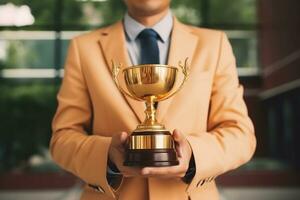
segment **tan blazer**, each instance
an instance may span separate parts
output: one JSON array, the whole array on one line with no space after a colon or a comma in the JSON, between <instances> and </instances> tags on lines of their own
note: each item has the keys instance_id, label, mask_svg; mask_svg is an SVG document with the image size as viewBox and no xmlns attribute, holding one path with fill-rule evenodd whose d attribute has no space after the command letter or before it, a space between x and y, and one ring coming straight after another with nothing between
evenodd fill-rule
<instances>
[{"instance_id":1,"label":"tan blazer","mask_svg":"<svg viewBox=\"0 0 300 200\"><path fill-rule=\"evenodd\" d=\"M139 102L123 96L117 88L112 78L110 60L114 60L123 63L125 68L131 64L125 45L125 36L122 22L77 37L71 41L65 67L65 74L62 85L58 94L58 107L52 124L53 132L50 147L53 160L64 169L71 172L89 184L94 184L95 189L85 185L81 200L110 200L114 199L127 200L189 200L214 200L219 198L218 192L214 179L225 172L236 168L248 161L253 155L256 145L253 125L248 116L246 107L243 98L243 87L239 85L234 55L227 38L223 32L193 27L182 24L175 19L172 33L168 64L175 66L188 56L191 70L189 80L178 94L158 104L157 118L171 131L176 128L185 134L194 154L196 166L196 174L190 184L185 184L182 180L176 179L144 178L124 178L120 187L115 191L108 183L106 177L108 148L110 144L112 134L122 131L131 132L144 118L144 112L145 106L143 102ZM183 76L179 73L177 87ZM120 85L125 87L123 80Z\"/></svg>"}]
</instances>

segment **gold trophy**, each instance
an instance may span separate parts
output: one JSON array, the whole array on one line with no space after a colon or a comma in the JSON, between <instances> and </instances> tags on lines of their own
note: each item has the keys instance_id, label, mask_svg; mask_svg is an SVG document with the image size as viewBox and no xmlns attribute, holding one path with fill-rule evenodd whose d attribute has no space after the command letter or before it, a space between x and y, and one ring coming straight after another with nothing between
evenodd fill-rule
<instances>
[{"instance_id":1,"label":"gold trophy","mask_svg":"<svg viewBox=\"0 0 300 200\"><path fill-rule=\"evenodd\" d=\"M187 66L187 58L183 64L179 62L179 66L184 76L182 83L177 90L172 91L177 77L178 68L169 65L153 64L146 64L127 67L122 70L128 92L121 87L118 82L118 74L123 65L119 64L115 64L112 60L112 72L114 80L117 86L122 93L138 101L145 101L146 107L145 113L146 117L144 121L140 124L136 128L129 137L127 144L126 154L124 164L126 166L169 166L178 165L179 163L176 153L174 141L170 132L166 130L164 125L157 122L156 116L155 103L169 98L178 92L183 86L187 79L189 74L189 70Z\"/></svg>"}]
</instances>

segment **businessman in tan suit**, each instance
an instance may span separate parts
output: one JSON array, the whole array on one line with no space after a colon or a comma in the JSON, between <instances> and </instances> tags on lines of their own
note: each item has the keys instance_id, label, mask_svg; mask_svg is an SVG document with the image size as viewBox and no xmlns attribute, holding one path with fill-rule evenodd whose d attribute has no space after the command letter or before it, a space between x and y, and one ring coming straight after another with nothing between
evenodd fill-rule
<instances>
[{"instance_id":1,"label":"businessman in tan suit","mask_svg":"<svg viewBox=\"0 0 300 200\"><path fill-rule=\"evenodd\" d=\"M100 199L107 200L117 199L124 200L189 200L211 200L220 199L214 179L218 176L247 162L252 156L255 150L256 142L253 125L247 114L247 110L243 98L243 87L239 84L234 56L226 35L222 32L189 26L182 24L172 17L169 8L170 0L125 0L128 10L123 20L112 25L74 38L71 42L65 66L65 74L62 85L58 94L58 107L52 124L53 132L50 144L51 153L55 162L63 168L79 177L86 183L81 199L86 200ZM173 137L177 144L177 149L180 165L171 167L158 167L132 168L123 166L124 154L124 144L129 134L144 118L144 103L132 100L122 95L114 83L112 78L110 60L114 60L123 63L125 67L137 64L141 61L139 31L146 29L157 31L160 63L176 66L178 61L190 58L189 66L191 70L189 79L182 90L175 96L165 101L159 102L157 110L157 117L169 130L173 130ZM110 175L116 173L115 177Z\"/></svg>"}]
</instances>

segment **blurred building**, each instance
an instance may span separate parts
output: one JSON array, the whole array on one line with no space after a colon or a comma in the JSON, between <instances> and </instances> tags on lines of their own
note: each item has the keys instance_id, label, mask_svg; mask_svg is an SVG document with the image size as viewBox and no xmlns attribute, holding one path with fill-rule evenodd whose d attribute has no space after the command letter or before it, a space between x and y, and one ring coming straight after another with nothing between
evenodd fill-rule
<instances>
[{"instance_id":1,"label":"blurred building","mask_svg":"<svg viewBox=\"0 0 300 200\"><path fill-rule=\"evenodd\" d=\"M266 150L266 155L289 163L298 169L300 168L300 147L299 143L300 135L298 134L300 130L300 125L299 121L300 117L300 57L300 17L299 12L300 6L300 2L295 0L287 1L274 1L266 0L259 3L259 13L261 21L261 27L259 35L260 45L260 49L263 83L262 85L263 91L260 95L263 104L266 111L264 118L266 119L267 126L265 130L267 134L264 136L265 143L268 147Z\"/></svg>"},{"instance_id":2,"label":"blurred building","mask_svg":"<svg viewBox=\"0 0 300 200\"><path fill-rule=\"evenodd\" d=\"M296 199L300 196L296 189L300 187L300 152L299 137L300 127L300 78L300 2L296 0L230 0L226 1L214 0L172 0L172 12L183 22L197 26L224 30L229 38L236 56L240 82L245 86L245 98L250 115L255 125L258 143L257 151L253 160L239 170L221 176L217 181L224 188L223 193L227 199L239 199L241 195L245 199L252 199L255 192L257 199ZM121 18L124 12L124 7L119 0L47 0L39 1L17 0L5 0L0 2L0 6L15 4L16 11L22 6L27 6L34 19L30 18L33 25L17 26L12 23L16 19L8 19L8 15L0 13L0 155L0 200L5 195L5 199L17 199L24 196L23 192L13 197L9 191L27 191L39 190L35 197L44 196L43 190L60 190L49 194L49 199L74 199L73 192L77 195L81 182L69 174L65 173L52 163L48 151L48 145L51 134L50 124L56 108L56 96L63 74L63 65L70 39L79 34L112 23ZM265 191L257 191L257 187L265 187ZM11 24L2 23L10 20ZM274 191L273 187L282 188ZM291 190L286 187L295 187Z\"/></svg>"}]
</instances>

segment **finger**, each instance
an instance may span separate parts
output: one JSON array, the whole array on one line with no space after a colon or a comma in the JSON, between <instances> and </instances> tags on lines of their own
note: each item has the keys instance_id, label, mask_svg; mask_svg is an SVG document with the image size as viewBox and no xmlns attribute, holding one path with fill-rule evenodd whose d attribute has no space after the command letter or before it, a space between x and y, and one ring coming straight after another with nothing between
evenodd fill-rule
<instances>
[{"instance_id":1,"label":"finger","mask_svg":"<svg viewBox=\"0 0 300 200\"><path fill-rule=\"evenodd\" d=\"M175 147L175 149L177 153L177 156L181 158L182 157L183 157L182 147L178 144L176 142Z\"/></svg>"},{"instance_id":2,"label":"finger","mask_svg":"<svg viewBox=\"0 0 300 200\"><path fill-rule=\"evenodd\" d=\"M184 136L179 130L175 129L173 132L173 137L175 141L176 142L180 144L182 144L184 142L185 138Z\"/></svg>"},{"instance_id":3,"label":"finger","mask_svg":"<svg viewBox=\"0 0 300 200\"><path fill-rule=\"evenodd\" d=\"M130 173L122 173L124 177L131 178L129 177L134 177L134 175Z\"/></svg>"},{"instance_id":4,"label":"finger","mask_svg":"<svg viewBox=\"0 0 300 200\"><path fill-rule=\"evenodd\" d=\"M177 153L179 157L182 157L183 155L183 149L182 149L184 145L185 139L184 135L179 131L176 128L173 132L173 136L175 143L175 148Z\"/></svg>"},{"instance_id":5,"label":"finger","mask_svg":"<svg viewBox=\"0 0 300 200\"><path fill-rule=\"evenodd\" d=\"M141 170L140 168L132 167L123 167L122 172L120 173L125 174L126 174L126 176L130 177L137 176L141 176L142 174L141 175Z\"/></svg>"},{"instance_id":6,"label":"finger","mask_svg":"<svg viewBox=\"0 0 300 200\"><path fill-rule=\"evenodd\" d=\"M127 132L121 132L120 139L120 141L122 145L126 143L125 142L127 141L128 136Z\"/></svg>"},{"instance_id":7,"label":"finger","mask_svg":"<svg viewBox=\"0 0 300 200\"><path fill-rule=\"evenodd\" d=\"M181 167L175 166L171 167L146 167L142 169L141 170L141 174L145 176L151 176L172 177L176 176L182 172Z\"/></svg>"},{"instance_id":8,"label":"finger","mask_svg":"<svg viewBox=\"0 0 300 200\"><path fill-rule=\"evenodd\" d=\"M112 144L114 147L118 147L122 146L125 142L128 136L129 135L125 132L120 132L122 133L117 133L113 135L112 140Z\"/></svg>"},{"instance_id":9,"label":"finger","mask_svg":"<svg viewBox=\"0 0 300 200\"><path fill-rule=\"evenodd\" d=\"M167 171L165 172L155 171L151 171L151 172L145 175L142 175L142 177L151 177L166 178L175 178L182 177L183 173L184 175L183 171L181 174L179 171L175 173L171 173Z\"/></svg>"},{"instance_id":10,"label":"finger","mask_svg":"<svg viewBox=\"0 0 300 200\"><path fill-rule=\"evenodd\" d=\"M157 168L157 169L149 167L146 167L141 170L141 174L146 176L155 175L166 175L167 172L168 174L168 169L165 168L167 167Z\"/></svg>"}]
</instances>

